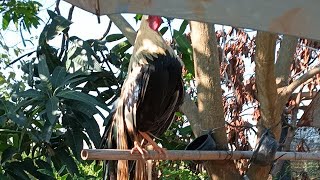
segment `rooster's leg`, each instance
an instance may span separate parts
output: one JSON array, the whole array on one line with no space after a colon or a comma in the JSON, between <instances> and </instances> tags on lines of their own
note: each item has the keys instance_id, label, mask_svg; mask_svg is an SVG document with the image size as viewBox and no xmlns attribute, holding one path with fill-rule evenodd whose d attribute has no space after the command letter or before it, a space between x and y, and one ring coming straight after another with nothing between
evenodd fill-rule
<instances>
[{"instance_id":1,"label":"rooster's leg","mask_svg":"<svg viewBox=\"0 0 320 180\"><path fill-rule=\"evenodd\" d=\"M134 141L134 147L132 148L130 152L131 152L132 155L135 151L138 151L141 155L148 154L148 152L142 147L143 141L142 142L140 145L138 141Z\"/></svg>"},{"instance_id":2,"label":"rooster's leg","mask_svg":"<svg viewBox=\"0 0 320 180\"><path fill-rule=\"evenodd\" d=\"M164 148L159 147L155 141L153 141L153 139L145 132L143 132L139 131L139 132L143 138L149 142L153 147L154 150L161 154L166 154L166 149Z\"/></svg>"}]
</instances>

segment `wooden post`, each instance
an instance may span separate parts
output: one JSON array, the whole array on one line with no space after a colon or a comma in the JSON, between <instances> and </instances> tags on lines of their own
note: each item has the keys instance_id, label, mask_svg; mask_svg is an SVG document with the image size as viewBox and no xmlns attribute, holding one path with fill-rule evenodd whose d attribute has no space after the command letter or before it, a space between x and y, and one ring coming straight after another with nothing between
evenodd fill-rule
<instances>
[{"instance_id":1,"label":"wooden post","mask_svg":"<svg viewBox=\"0 0 320 180\"><path fill-rule=\"evenodd\" d=\"M249 159L252 157L253 151L198 151L176 150L168 150L166 155L160 154L154 151L148 151L149 153L144 155L143 158L141 154L135 153L131 155L130 150L106 149L83 149L81 153L82 160L137 160L141 159L150 160L148 159L157 160L220 160L233 159L231 160L238 159ZM277 152L275 159L290 160L320 160L320 152Z\"/></svg>"}]
</instances>

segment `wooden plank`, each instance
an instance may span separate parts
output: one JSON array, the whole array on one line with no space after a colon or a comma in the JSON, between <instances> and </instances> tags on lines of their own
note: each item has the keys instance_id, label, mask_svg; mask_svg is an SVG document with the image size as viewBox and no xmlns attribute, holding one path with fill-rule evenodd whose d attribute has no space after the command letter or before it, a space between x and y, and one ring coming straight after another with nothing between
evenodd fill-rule
<instances>
[{"instance_id":1,"label":"wooden plank","mask_svg":"<svg viewBox=\"0 0 320 180\"><path fill-rule=\"evenodd\" d=\"M148 14L192 20L216 23L217 24L231 25L236 27L240 27L273 32L281 34L287 34L314 39L320 40L320 22L318 19L318 10L320 6L320 0L231 0L200 0L198 1L190 0L108 0L64 0L87 11L100 15L126 13L135 13Z\"/></svg>"},{"instance_id":2,"label":"wooden plank","mask_svg":"<svg viewBox=\"0 0 320 180\"><path fill-rule=\"evenodd\" d=\"M199 151L193 150L195 151L181 150L168 150L166 155L162 155L154 151L148 151L148 154L144 155L144 159L139 153L131 154L129 150L105 149L83 149L81 153L82 160L137 160L142 159L147 160L151 159L156 160L220 160L233 159L231 160L238 159L249 159L253 156L253 151ZM313 152L277 152L275 158L275 159L290 160L320 160L320 153Z\"/></svg>"}]
</instances>

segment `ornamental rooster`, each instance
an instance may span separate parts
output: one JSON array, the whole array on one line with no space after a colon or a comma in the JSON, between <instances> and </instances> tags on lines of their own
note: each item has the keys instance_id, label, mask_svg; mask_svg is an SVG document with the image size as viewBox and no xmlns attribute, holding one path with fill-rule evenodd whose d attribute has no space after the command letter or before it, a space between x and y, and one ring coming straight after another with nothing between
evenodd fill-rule
<instances>
[{"instance_id":1,"label":"ornamental rooster","mask_svg":"<svg viewBox=\"0 0 320 180\"><path fill-rule=\"evenodd\" d=\"M172 48L167 44L158 31L158 29L162 22L161 18L157 16L143 16L140 28L136 38L132 56L129 63L128 74L121 89L121 93L111 120L104 133L101 146L102 148L131 149L131 153L137 152L143 154L148 152L145 149L147 144L152 145L153 149L160 153L165 153L165 150L159 147L153 140L154 137L158 137L166 131L173 121L175 112L178 110L183 100L183 93L182 68L183 64L180 59L176 56ZM129 161L119 160L118 162L108 161L108 168L105 168L105 175L110 179L126 180L127 179L146 179L144 161Z\"/></svg>"}]
</instances>

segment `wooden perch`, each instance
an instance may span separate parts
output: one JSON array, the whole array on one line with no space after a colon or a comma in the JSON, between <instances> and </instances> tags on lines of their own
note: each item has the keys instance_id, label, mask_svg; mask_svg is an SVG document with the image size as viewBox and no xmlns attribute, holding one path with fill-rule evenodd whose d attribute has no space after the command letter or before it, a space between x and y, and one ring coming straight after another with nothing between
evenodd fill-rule
<instances>
[{"instance_id":1,"label":"wooden perch","mask_svg":"<svg viewBox=\"0 0 320 180\"><path fill-rule=\"evenodd\" d=\"M240 159L250 159L253 154L253 151L198 151L176 150L168 150L166 156L159 154L154 151L148 151L149 153L144 156L145 161L151 159L154 160L224 160L229 159L227 160L233 159L231 160ZM81 153L82 160L136 160L143 159L140 154L131 154L129 150L107 149L83 149ZM301 152L277 152L275 158L275 159L288 160L320 160L320 153L313 152L309 153Z\"/></svg>"}]
</instances>

